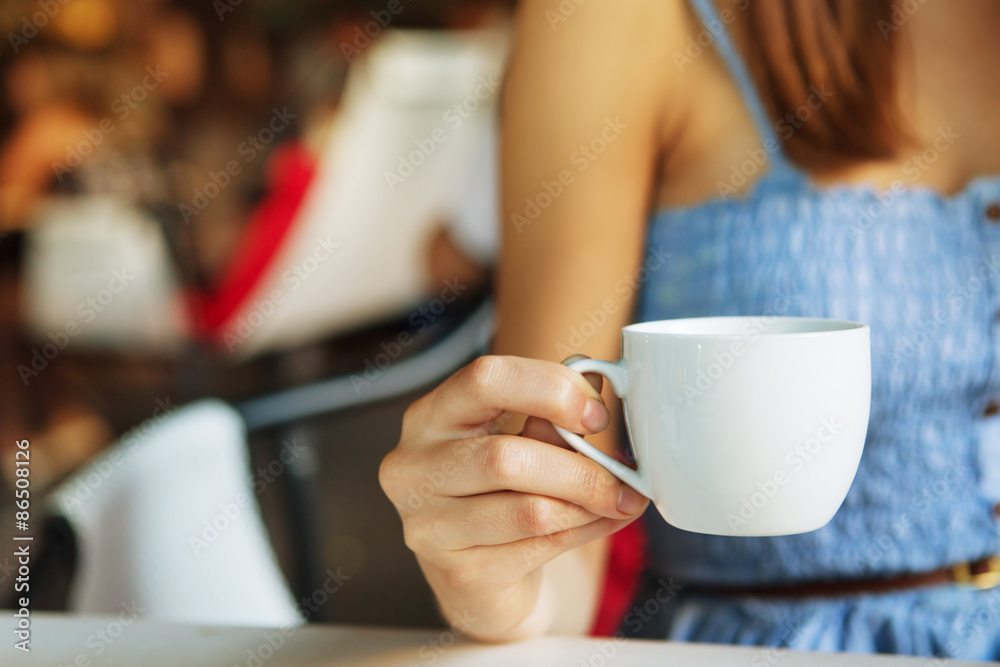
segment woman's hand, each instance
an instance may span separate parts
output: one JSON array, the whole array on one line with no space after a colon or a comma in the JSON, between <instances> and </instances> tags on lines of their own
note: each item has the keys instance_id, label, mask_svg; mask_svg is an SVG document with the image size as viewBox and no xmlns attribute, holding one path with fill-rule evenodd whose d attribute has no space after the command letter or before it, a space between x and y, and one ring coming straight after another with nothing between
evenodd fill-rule
<instances>
[{"instance_id":1,"label":"woman's hand","mask_svg":"<svg viewBox=\"0 0 1000 667\"><path fill-rule=\"evenodd\" d=\"M648 501L593 461L563 446L551 423L584 434L604 430L610 418L598 392L580 374L560 364L517 357L484 356L464 367L431 393L411 405L404 417L401 441L382 463L379 482L402 517L406 542L415 554L449 621L480 638L498 640L544 633L552 622L553 608L545 594L541 567L556 556L622 528L641 514ZM499 434L497 422L507 411L530 416L520 436Z\"/></svg>"}]
</instances>

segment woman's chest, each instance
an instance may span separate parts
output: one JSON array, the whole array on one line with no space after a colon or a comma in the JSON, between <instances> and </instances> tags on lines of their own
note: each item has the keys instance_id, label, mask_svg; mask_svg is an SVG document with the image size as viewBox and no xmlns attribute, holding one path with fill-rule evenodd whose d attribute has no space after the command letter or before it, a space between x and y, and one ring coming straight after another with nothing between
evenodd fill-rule
<instances>
[{"instance_id":1,"label":"woman's chest","mask_svg":"<svg viewBox=\"0 0 1000 667\"><path fill-rule=\"evenodd\" d=\"M914 400L939 400L942 393L958 397L997 385L1000 375L994 365L1000 354L1000 210L992 211L993 202L1000 202L1000 179L982 179L955 198L944 198L930 191L880 191L862 188L843 188L825 191L775 193L765 186L743 201L724 202L661 213L650 222L648 250L671 254L664 267L651 275L639 298L637 320L718 315L815 316L862 321L872 328L873 390L906 393Z\"/></svg>"}]
</instances>

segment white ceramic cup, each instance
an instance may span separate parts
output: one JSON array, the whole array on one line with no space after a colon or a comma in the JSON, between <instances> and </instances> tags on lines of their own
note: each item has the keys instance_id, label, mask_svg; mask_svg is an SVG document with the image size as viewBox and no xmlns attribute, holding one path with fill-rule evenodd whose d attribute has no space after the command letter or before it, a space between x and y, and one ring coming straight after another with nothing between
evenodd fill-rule
<instances>
[{"instance_id":1,"label":"white ceramic cup","mask_svg":"<svg viewBox=\"0 0 1000 667\"><path fill-rule=\"evenodd\" d=\"M762 316L679 319L634 324L623 329L623 358L615 363L586 358L566 364L581 373L596 372L607 378L616 394L623 399L626 424L637 470L627 467L562 427L556 429L570 445L652 500L666 521L680 529L709 534L770 536L808 532L826 525L840 507L853 481L860 460L868 426L871 384L869 328L862 324L835 320Z\"/></svg>"}]
</instances>

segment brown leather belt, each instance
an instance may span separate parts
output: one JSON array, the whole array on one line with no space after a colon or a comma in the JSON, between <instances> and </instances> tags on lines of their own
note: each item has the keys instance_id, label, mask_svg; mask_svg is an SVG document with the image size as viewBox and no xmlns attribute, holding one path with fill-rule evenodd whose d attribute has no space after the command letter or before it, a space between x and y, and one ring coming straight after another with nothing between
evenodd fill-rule
<instances>
[{"instance_id":1,"label":"brown leather belt","mask_svg":"<svg viewBox=\"0 0 1000 667\"><path fill-rule=\"evenodd\" d=\"M813 597L833 597L869 593L879 593L948 584L964 585L983 590L1000 586L1000 555L985 557L972 562L966 562L927 572L903 574L895 577L817 582L811 582L765 587L719 587L691 586L691 590L711 595L802 598Z\"/></svg>"}]
</instances>

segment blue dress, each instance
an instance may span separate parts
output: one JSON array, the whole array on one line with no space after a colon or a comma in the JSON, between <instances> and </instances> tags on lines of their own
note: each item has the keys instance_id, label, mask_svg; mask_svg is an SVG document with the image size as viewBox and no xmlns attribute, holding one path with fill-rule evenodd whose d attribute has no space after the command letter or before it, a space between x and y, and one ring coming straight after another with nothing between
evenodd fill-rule
<instances>
[{"instance_id":1,"label":"blue dress","mask_svg":"<svg viewBox=\"0 0 1000 667\"><path fill-rule=\"evenodd\" d=\"M866 322L871 328L873 386L869 432L857 477L841 509L825 528L806 534L770 538L710 536L673 529L652 509L646 517L651 562L633 610L620 629L628 636L827 651L883 652L974 659L1000 659L1000 588L982 591L953 584L888 593L790 599L698 594L698 586L760 586L895 575L933 570L1000 552L1000 522L993 509L1000 499L1000 418L993 400L1000 400L1000 176L978 178L950 197L904 181L884 192L867 186L818 187L786 159L744 65L724 31L714 42L739 86L769 154L766 173L747 194L659 212L650 221L646 250L673 254L666 264L652 275L639 296L636 317L638 321L698 316L771 314L826 317ZM704 22L716 17L709 0L693 0ZM681 591L666 602L662 585L671 578ZM762 648L759 664L772 664L774 654Z\"/></svg>"}]
</instances>

